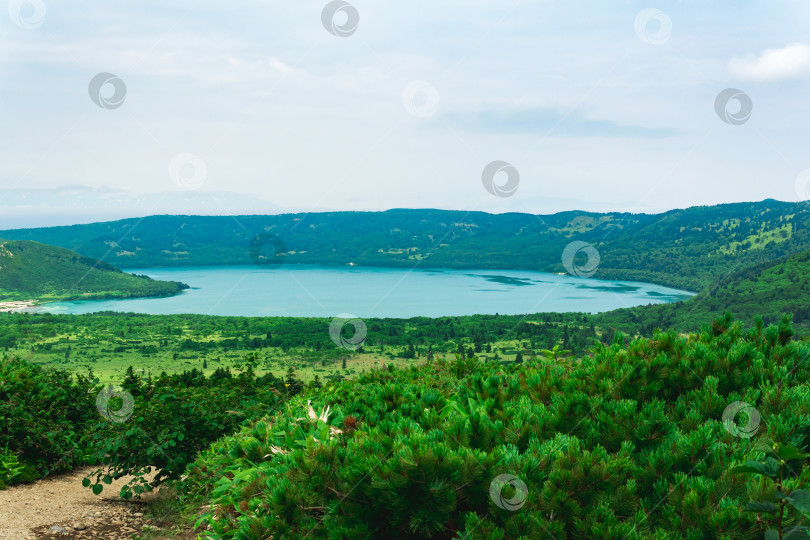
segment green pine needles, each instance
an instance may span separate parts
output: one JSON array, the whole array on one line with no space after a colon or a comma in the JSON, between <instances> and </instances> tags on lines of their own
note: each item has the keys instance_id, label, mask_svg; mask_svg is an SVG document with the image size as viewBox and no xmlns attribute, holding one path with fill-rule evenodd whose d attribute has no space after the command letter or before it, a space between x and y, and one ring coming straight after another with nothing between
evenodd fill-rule
<instances>
[{"instance_id":1,"label":"green pine needles","mask_svg":"<svg viewBox=\"0 0 810 540\"><path fill-rule=\"evenodd\" d=\"M810 442L810 391L807 386L810 348L794 340L788 317L776 326L746 329L726 316L689 337L669 331L623 345L624 337L575 359L552 353L520 363L485 362L460 356L405 370L381 369L354 380L324 386L292 399L275 414L247 424L236 434L218 441L189 467L183 488L188 506L210 505L198 524L211 526L207 538L286 538L587 539L803 538L810 469L804 450ZM748 415L728 406L737 403L749 404Z\"/></svg>"}]
</instances>

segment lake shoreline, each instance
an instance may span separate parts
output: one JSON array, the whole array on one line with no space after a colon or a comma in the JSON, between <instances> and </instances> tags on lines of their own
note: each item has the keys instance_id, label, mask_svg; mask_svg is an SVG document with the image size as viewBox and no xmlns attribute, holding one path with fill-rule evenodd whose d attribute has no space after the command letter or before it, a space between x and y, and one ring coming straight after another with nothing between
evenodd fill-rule
<instances>
[{"instance_id":1,"label":"lake shoreline","mask_svg":"<svg viewBox=\"0 0 810 540\"><path fill-rule=\"evenodd\" d=\"M6 301L0 302L0 313L6 313L21 312L39 306L42 302L35 300L27 300L25 301Z\"/></svg>"},{"instance_id":2,"label":"lake shoreline","mask_svg":"<svg viewBox=\"0 0 810 540\"><path fill-rule=\"evenodd\" d=\"M26 309L27 312L88 313L111 311L150 314L203 314L231 316L333 317L344 312L367 318L396 318L564 312L598 313L624 307L680 301L693 296L691 292L643 282L582 278L556 273L520 270L464 269L407 269L384 267L300 265L284 265L268 269L251 265L222 265L199 267L160 267L137 270L155 279L188 282L193 286L177 295L153 299L121 299L54 302Z\"/></svg>"},{"instance_id":3,"label":"lake shoreline","mask_svg":"<svg viewBox=\"0 0 810 540\"><path fill-rule=\"evenodd\" d=\"M187 290L193 287L186 286L171 294L165 295L133 296L126 296L102 298L85 298L81 296L76 297L37 299L6 301L0 301L0 313L38 312L36 308L43 308L45 305L63 302L100 302L114 300L147 299L153 299L168 298L181 295Z\"/></svg>"}]
</instances>

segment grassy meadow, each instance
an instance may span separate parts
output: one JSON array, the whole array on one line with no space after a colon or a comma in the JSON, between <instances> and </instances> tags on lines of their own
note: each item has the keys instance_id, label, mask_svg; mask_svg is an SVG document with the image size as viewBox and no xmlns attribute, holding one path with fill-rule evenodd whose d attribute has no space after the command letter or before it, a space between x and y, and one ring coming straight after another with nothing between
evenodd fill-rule
<instances>
[{"instance_id":1,"label":"grassy meadow","mask_svg":"<svg viewBox=\"0 0 810 540\"><path fill-rule=\"evenodd\" d=\"M145 378L165 372L170 375L196 369L207 375L220 368L240 369L249 363L257 376L269 373L282 378L292 368L297 378L307 382L317 378L323 381L354 377L373 369L391 365L401 368L422 364L430 357L443 358L459 352L487 361L512 362L537 355L556 346L578 348L578 342L569 342L569 332L590 332L595 340L602 335L602 331L568 323L521 322L517 317L498 317L498 327L483 335L466 334L460 327L477 324L477 317L459 317L448 332L456 337L446 341L443 335L425 336L429 322L380 319L368 320L369 334L363 347L357 351L340 348L329 338L329 319L223 317L196 315L143 315L106 313L94 315L0 314L0 344L8 353L32 364L85 372L90 368L101 383L120 383L130 366ZM541 335L536 335L535 328L544 328ZM404 334L396 335L404 325Z\"/></svg>"}]
</instances>

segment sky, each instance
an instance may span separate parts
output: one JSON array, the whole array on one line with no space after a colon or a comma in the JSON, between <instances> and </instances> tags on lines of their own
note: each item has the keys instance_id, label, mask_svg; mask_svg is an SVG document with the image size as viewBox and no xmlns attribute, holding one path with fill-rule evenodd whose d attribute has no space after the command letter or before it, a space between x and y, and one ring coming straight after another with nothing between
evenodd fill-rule
<instances>
[{"instance_id":1,"label":"sky","mask_svg":"<svg viewBox=\"0 0 810 540\"><path fill-rule=\"evenodd\" d=\"M810 4L804 0L774 2L461 0L392 2L388 1L158 1L11 0L0 22L0 228L77 223L154 214L232 214L335 210L381 210L406 207L542 213L570 210L656 212L688 206L767 199L793 201L810 199L810 155L807 137L810 99Z\"/></svg>"}]
</instances>

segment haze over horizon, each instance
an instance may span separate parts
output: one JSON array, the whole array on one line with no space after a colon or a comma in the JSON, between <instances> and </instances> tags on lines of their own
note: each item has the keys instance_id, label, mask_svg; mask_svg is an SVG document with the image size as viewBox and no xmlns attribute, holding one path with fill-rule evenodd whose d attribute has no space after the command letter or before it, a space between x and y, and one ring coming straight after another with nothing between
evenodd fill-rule
<instances>
[{"instance_id":1,"label":"haze over horizon","mask_svg":"<svg viewBox=\"0 0 810 540\"><path fill-rule=\"evenodd\" d=\"M810 68L810 5L795 1L766 6L744 1L730 8L693 2L632 2L611 6L593 1L567 3L419 2L384 6L358 0L325 19L330 1L295 4L125 1L112 6L50 0L13 0L0 24L0 115L0 152L5 166L0 177L0 228L58 225L157 214L235 214L322 210L384 210L392 208L436 208L545 214L566 210L656 212L682 207L767 199L793 201L810 199L810 160L803 154ZM494 196L482 187L482 171L494 160L512 165L520 180L512 196ZM716 107L726 89L740 90L727 96L725 109Z\"/></svg>"},{"instance_id":2,"label":"haze over horizon","mask_svg":"<svg viewBox=\"0 0 810 540\"><path fill-rule=\"evenodd\" d=\"M396 207L377 209L350 209L278 207L265 201L259 202L230 192L216 192L172 197L173 193L159 194L147 194L139 197L113 199L114 205L100 208L84 197L78 199L78 203L53 211L33 215L27 212L25 206L14 208L0 216L0 230L27 229L77 225L168 215L177 216L209 216L234 217L256 215L302 214L338 212L383 212L402 209L415 210L441 210L465 212L484 212L493 214L508 213L522 213L543 216L570 211L581 211L597 213L626 212L633 214L661 214L690 207L678 207L654 209L639 209L631 206L603 209L596 205L583 202L580 206L564 207L543 211L513 209L497 211L483 209L422 207L424 208ZM242 211L222 212L223 200L235 203L231 208L240 208ZM557 200L550 203L572 203L576 201ZM757 202L763 201L734 201L726 204ZM170 208L170 211L160 211L161 208ZM66 190L77 189L69 186ZM236 206L242 202L246 206ZM58 194L64 190L56 190Z\"/></svg>"}]
</instances>

